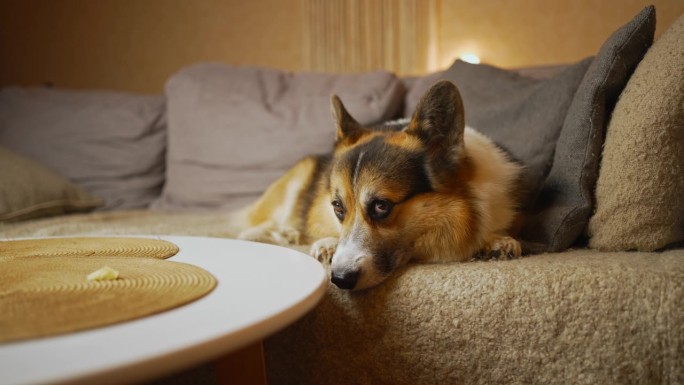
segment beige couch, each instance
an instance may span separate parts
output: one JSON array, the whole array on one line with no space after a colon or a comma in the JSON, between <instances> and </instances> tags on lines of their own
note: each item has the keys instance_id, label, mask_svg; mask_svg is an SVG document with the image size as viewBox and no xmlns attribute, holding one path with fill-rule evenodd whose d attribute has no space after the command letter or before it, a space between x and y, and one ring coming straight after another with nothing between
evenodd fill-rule
<instances>
[{"instance_id":1,"label":"beige couch","mask_svg":"<svg viewBox=\"0 0 684 385\"><path fill-rule=\"evenodd\" d=\"M609 38L597 56L536 80L493 68L457 63L449 70L418 79L404 80L387 73L347 75L287 74L279 71L206 64L184 70L169 80L164 97L14 88L0 90L0 158L5 172L0 177L0 238L61 235L174 234L231 237L239 230L230 226L227 212L253 199L290 164L308 152L326 151L334 137L326 103L331 92L338 93L356 116L367 123L409 114L422 87L440 77L454 80L462 90L471 122L502 142L529 166L530 199L526 207L530 221L522 235L531 254L519 260L406 266L376 289L350 293L331 287L320 305L303 319L264 341L269 383L315 384L358 383L424 384L469 383L684 383L684 210L681 192L684 188L684 21L682 17L650 48L655 23L653 10L649 7ZM508 121L524 141L507 138L490 119L497 116ZM535 142L539 135L551 138Z\"/></svg>"}]
</instances>

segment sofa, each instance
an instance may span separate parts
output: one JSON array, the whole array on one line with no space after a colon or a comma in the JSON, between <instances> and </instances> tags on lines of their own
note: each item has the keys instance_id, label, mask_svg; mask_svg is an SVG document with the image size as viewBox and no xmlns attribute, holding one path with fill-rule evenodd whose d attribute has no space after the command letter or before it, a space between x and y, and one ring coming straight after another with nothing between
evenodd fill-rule
<instances>
[{"instance_id":1,"label":"sofa","mask_svg":"<svg viewBox=\"0 0 684 385\"><path fill-rule=\"evenodd\" d=\"M449 69L420 77L402 78L384 71L356 74L290 73L272 69L202 63L181 70L167 81L164 95L140 95L103 91L79 91L33 87L3 87L0 97L0 239L36 236L134 234L164 234L233 237L241 230L231 222L232 212L257 198L268 185L305 154L329 152L335 137L328 102L335 92L360 122L369 124L411 115L422 92L439 78L454 81L463 95L467 122L498 142L525 166L523 214L526 220L519 235L527 254L521 259L443 264L409 264L376 288L356 293L331 286L321 303L301 320L263 341L268 379L271 384L617 383L684 384L684 135L684 15L654 42L655 10L649 6L610 36L594 57L552 68L511 70L456 61ZM307 253L308 245L289 246Z\"/></svg>"}]
</instances>

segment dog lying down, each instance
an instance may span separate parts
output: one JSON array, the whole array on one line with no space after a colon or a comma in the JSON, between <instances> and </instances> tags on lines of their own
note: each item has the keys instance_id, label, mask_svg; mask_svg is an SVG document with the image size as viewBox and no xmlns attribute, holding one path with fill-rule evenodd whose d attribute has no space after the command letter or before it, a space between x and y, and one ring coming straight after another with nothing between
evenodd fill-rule
<instances>
[{"instance_id":1,"label":"dog lying down","mask_svg":"<svg viewBox=\"0 0 684 385\"><path fill-rule=\"evenodd\" d=\"M240 214L240 226L246 229L239 235L240 239L287 245L312 244L311 254L320 261L331 263L331 281L340 288L353 290L369 288L382 282L396 269L409 261L428 262L468 261L479 256L513 258L521 255L520 243L508 235L516 216L518 182L523 168L485 136L465 125L463 104L458 89L449 81L439 81L424 95L411 119L401 124L387 124L375 127L362 127L347 111L337 95L331 98L332 112L337 127L336 142L331 155L306 157L269 187L259 199Z\"/></svg>"}]
</instances>

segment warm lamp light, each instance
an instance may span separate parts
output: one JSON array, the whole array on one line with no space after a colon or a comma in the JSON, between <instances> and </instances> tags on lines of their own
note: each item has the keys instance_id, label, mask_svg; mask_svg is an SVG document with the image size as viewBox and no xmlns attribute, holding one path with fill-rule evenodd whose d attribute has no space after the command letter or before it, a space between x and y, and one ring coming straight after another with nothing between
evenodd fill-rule
<instances>
[{"instance_id":1,"label":"warm lamp light","mask_svg":"<svg viewBox=\"0 0 684 385\"><path fill-rule=\"evenodd\" d=\"M481 44L475 41L458 41L453 44L449 44L450 48L446 49L444 53L440 54L440 68L447 68L451 66L456 59L473 64L481 64L481 54L488 52Z\"/></svg>"},{"instance_id":2,"label":"warm lamp light","mask_svg":"<svg viewBox=\"0 0 684 385\"><path fill-rule=\"evenodd\" d=\"M460 56L460 60L461 60L468 63L475 64L480 64L480 60L479 56L473 53L464 53Z\"/></svg>"}]
</instances>

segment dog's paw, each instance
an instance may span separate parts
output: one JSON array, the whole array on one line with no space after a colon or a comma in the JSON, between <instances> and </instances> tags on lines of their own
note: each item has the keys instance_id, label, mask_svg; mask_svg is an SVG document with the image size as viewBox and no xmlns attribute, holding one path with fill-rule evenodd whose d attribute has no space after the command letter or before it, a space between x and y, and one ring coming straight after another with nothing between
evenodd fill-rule
<instances>
[{"instance_id":1,"label":"dog's paw","mask_svg":"<svg viewBox=\"0 0 684 385\"><path fill-rule=\"evenodd\" d=\"M520 243L516 240L507 236L500 236L491 240L477 255L476 259L485 260L489 260L512 259L520 257L522 253Z\"/></svg>"},{"instance_id":2,"label":"dog's paw","mask_svg":"<svg viewBox=\"0 0 684 385\"><path fill-rule=\"evenodd\" d=\"M301 233L296 229L292 227L280 227L276 233L279 239L286 243L284 244L291 245L299 245L301 238Z\"/></svg>"},{"instance_id":3,"label":"dog's paw","mask_svg":"<svg viewBox=\"0 0 684 385\"><path fill-rule=\"evenodd\" d=\"M271 232L265 228L259 227L252 227L245 230L238 234L237 239L256 242L267 243L272 243L273 239L272 240Z\"/></svg>"},{"instance_id":4,"label":"dog's paw","mask_svg":"<svg viewBox=\"0 0 684 385\"><path fill-rule=\"evenodd\" d=\"M330 237L328 238L324 238L317 241L313 244L310 251L310 255L316 259L320 262L330 264L335 251L338 244L339 239L334 237Z\"/></svg>"},{"instance_id":5,"label":"dog's paw","mask_svg":"<svg viewBox=\"0 0 684 385\"><path fill-rule=\"evenodd\" d=\"M293 228L286 227L279 229L272 229L258 226L256 227L249 228L240 233L237 237L238 239L264 243L267 243L286 246L299 244L301 236L299 232Z\"/></svg>"}]
</instances>

